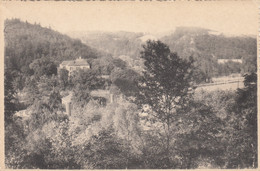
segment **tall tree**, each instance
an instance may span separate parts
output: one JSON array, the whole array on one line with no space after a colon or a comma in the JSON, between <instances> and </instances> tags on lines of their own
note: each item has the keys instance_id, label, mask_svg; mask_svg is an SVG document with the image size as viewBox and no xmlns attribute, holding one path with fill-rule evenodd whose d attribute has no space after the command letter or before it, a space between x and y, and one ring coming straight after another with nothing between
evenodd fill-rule
<instances>
[{"instance_id":1,"label":"tall tree","mask_svg":"<svg viewBox=\"0 0 260 171\"><path fill-rule=\"evenodd\" d=\"M181 59L177 54L171 52L168 46L159 41L148 41L146 45L143 46L143 51L141 52L141 56L144 60L145 69L143 73L143 76L138 84L139 90L136 102L143 105L147 103L153 112L150 112L150 114L157 123L162 125L164 135L163 137L165 144L164 143L165 164L164 168L170 168L170 151L170 147L172 142L173 134L172 130L178 120L179 113L183 107L187 104L188 100L187 100L193 89L192 86L192 65L193 61L191 58L189 61Z\"/></svg>"},{"instance_id":2,"label":"tall tree","mask_svg":"<svg viewBox=\"0 0 260 171\"><path fill-rule=\"evenodd\" d=\"M5 121L7 124L10 120L11 121L12 116L16 110L16 106L15 104L16 98L15 99L16 92L15 88L14 90L13 81L14 77L12 71L7 69L5 69L4 78L4 111Z\"/></svg>"},{"instance_id":3,"label":"tall tree","mask_svg":"<svg viewBox=\"0 0 260 171\"><path fill-rule=\"evenodd\" d=\"M68 70L64 69L61 69L59 72L59 81L62 89L66 89L67 85L68 87L69 81L69 74Z\"/></svg>"},{"instance_id":4,"label":"tall tree","mask_svg":"<svg viewBox=\"0 0 260 171\"><path fill-rule=\"evenodd\" d=\"M54 62L50 61L51 60L43 57L39 59L35 59L29 66L34 72L34 75L39 76L39 77L45 75L47 76L51 76L52 74L56 75L57 73L57 68Z\"/></svg>"},{"instance_id":5,"label":"tall tree","mask_svg":"<svg viewBox=\"0 0 260 171\"><path fill-rule=\"evenodd\" d=\"M257 153L257 112L257 73L253 73L245 75L244 85L246 86L242 89L238 89L236 98L236 102L232 110L234 111L235 118L234 125L234 129L231 133L230 137L232 137L230 144L229 160L228 167L231 168L257 168L258 166L257 162L258 158Z\"/></svg>"}]
</instances>

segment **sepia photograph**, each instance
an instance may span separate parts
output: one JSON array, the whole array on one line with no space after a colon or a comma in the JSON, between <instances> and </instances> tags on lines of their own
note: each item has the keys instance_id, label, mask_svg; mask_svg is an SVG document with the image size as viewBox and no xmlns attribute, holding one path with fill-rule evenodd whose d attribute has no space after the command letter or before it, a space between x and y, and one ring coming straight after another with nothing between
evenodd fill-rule
<instances>
[{"instance_id":1,"label":"sepia photograph","mask_svg":"<svg viewBox=\"0 0 260 171\"><path fill-rule=\"evenodd\" d=\"M258 4L253 1L220 1L144 2L139 1L131 2L28 2L0 1L1 13L3 52L3 126L3 155L5 169L148 169L258 169L257 98L257 69Z\"/></svg>"}]
</instances>

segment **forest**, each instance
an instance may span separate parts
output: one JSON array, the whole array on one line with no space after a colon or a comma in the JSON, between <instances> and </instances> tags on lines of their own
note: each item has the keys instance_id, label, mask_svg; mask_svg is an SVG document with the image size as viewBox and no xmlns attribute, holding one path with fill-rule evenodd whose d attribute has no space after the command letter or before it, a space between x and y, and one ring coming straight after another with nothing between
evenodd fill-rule
<instances>
[{"instance_id":1,"label":"forest","mask_svg":"<svg viewBox=\"0 0 260 171\"><path fill-rule=\"evenodd\" d=\"M196 79L197 83L205 82L213 77L226 76L235 73L240 73L242 74L256 70L256 62L257 47L256 38L251 36L227 36L223 34L217 35L211 34L211 30L193 27L177 27L175 31L166 35L160 35L158 36L144 33L122 32L86 32L76 32L68 33L71 37L77 38L101 51L111 53L113 56L118 57L123 56L124 60L132 66L139 73L143 68L138 66L142 63L140 56L140 52L142 49L142 43L149 38L162 41L163 43L167 44L172 52L176 52L181 58L187 59L191 56L193 56L195 64L197 68L198 77ZM239 63L231 62L223 64L218 64L217 59L240 59L243 61L243 65Z\"/></svg>"},{"instance_id":2,"label":"forest","mask_svg":"<svg viewBox=\"0 0 260 171\"><path fill-rule=\"evenodd\" d=\"M131 55L123 52L119 54L129 56L128 61L109 50L105 51L99 48L61 34L49 28L45 28L36 23L32 24L15 19L5 21L5 58L4 81L5 151L5 167L11 169L192 169L203 168L226 169L258 168L257 141L257 85L255 40L251 38L233 38L232 42L242 42L241 44L233 43L224 51L228 54L234 52L234 58L242 58L246 61L240 66L229 67L235 64L224 64L227 70L221 74L217 72L211 75L213 65L220 67L209 58L213 47L207 47L207 41L218 44L218 38L206 35L197 38L195 45L199 49L205 49L185 57L185 52L179 52L174 50L172 43L158 40L149 40L143 43L137 52L126 45L122 50L128 49ZM205 78L238 72L244 76L244 88L235 90L196 91L197 85L205 82ZM59 70L58 66L62 61L75 59L80 56L90 62L91 70L78 70L70 74L64 69ZM107 103L101 103L91 92L99 90L108 91L120 100L111 101L104 99ZM72 93L72 107L70 116L66 112L62 99ZM133 67L137 61L131 62L130 58L139 61L138 67ZM253 41L244 47L243 41ZM117 47L111 43L106 45L113 47ZM241 46L239 50L230 48ZM109 79L101 76L108 75ZM191 33L183 32L187 36ZM233 71L235 67L239 68Z\"/></svg>"}]
</instances>

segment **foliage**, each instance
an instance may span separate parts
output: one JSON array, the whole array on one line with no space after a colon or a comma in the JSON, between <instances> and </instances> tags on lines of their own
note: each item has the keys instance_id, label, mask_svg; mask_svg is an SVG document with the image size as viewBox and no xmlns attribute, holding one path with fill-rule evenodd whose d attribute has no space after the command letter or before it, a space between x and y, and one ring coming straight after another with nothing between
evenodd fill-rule
<instances>
[{"instance_id":1,"label":"foliage","mask_svg":"<svg viewBox=\"0 0 260 171\"><path fill-rule=\"evenodd\" d=\"M79 85L83 86L83 89L88 89L89 91L97 89L103 88L104 84L105 83L103 78L100 78L98 73L95 72L97 71L91 70L85 70L87 71L82 70L78 70L73 73L72 74L70 77L71 82L73 85L73 87L77 87L75 86Z\"/></svg>"},{"instance_id":2,"label":"foliage","mask_svg":"<svg viewBox=\"0 0 260 171\"><path fill-rule=\"evenodd\" d=\"M218 72L217 70L218 74L216 75L221 76L230 75L234 73L240 73L244 72L242 70L245 65L243 66L242 64L233 62L229 61L231 62L228 62L224 64L218 64L217 68Z\"/></svg>"},{"instance_id":3,"label":"foliage","mask_svg":"<svg viewBox=\"0 0 260 171\"><path fill-rule=\"evenodd\" d=\"M5 49L5 56L8 60L12 61L11 63L14 68L20 71L23 66L28 67L30 63L34 60L43 57L41 56L48 57L59 62L63 60L74 59L81 55L84 58L96 58L100 55L97 52L88 46L83 44L78 40L72 39L65 35L59 33L48 28L44 28L37 24L31 24L27 22L23 22L17 19L13 19L11 20L5 20L5 40L6 44Z\"/></svg>"},{"instance_id":4,"label":"foliage","mask_svg":"<svg viewBox=\"0 0 260 171\"><path fill-rule=\"evenodd\" d=\"M92 70L94 70L98 73L102 75L109 75L111 73L115 66L114 66L113 62L113 58L110 56L108 57L104 57L97 59L93 60L92 63Z\"/></svg>"},{"instance_id":5,"label":"foliage","mask_svg":"<svg viewBox=\"0 0 260 171\"><path fill-rule=\"evenodd\" d=\"M211 34L212 30L190 27L177 27L175 31L172 33L159 38L163 43L167 44L172 52L177 52L181 58L187 59L192 55L196 64L197 63L199 75L201 79L197 80L198 83L208 81L214 76L228 75L234 72L240 72L244 73L256 71L256 59L257 55L256 46L256 38L247 36L228 36L221 34L219 35ZM138 72L141 72L143 68L142 65L143 61L139 58L141 49L142 51L143 38L148 37L155 37L157 36L142 33L120 32L113 33L109 32L99 32L89 33L79 32L77 37L88 44L102 51L110 53L116 58L122 59L131 65L134 65L133 69ZM238 65L228 64L224 67L227 72L222 72L223 66L220 66L216 63L218 59L242 59L243 61L242 65L235 63ZM140 64L140 68L136 66Z\"/></svg>"},{"instance_id":6,"label":"foliage","mask_svg":"<svg viewBox=\"0 0 260 171\"><path fill-rule=\"evenodd\" d=\"M85 70L80 70L72 73L72 74L70 77L70 81L72 85L73 89L73 96L72 100L75 104L77 103L83 106L87 104L91 98L90 93L91 91L99 89L104 89L105 87L105 79L104 79L101 77L99 75L95 70L91 70L83 71Z\"/></svg>"},{"instance_id":7,"label":"foliage","mask_svg":"<svg viewBox=\"0 0 260 171\"><path fill-rule=\"evenodd\" d=\"M194 94L196 95L192 102L190 103L188 112L183 115L179 124L182 131L179 135L176 144L176 148L180 150L178 150L178 155L180 156L181 164L181 168L197 168L201 165L203 165L200 160L207 159L209 163L209 167L220 168L224 166L226 160L223 160L223 156L225 156L225 148L227 144L223 143L223 139L228 138L225 134L226 128L226 124L225 119L228 114L227 110L233 102L231 97L231 93L218 91L210 93L202 92Z\"/></svg>"},{"instance_id":8,"label":"foliage","mask_svg":"<svg viewBox=\"0 0 260 171\"><path fill-rule=\"evenodd\" d=\"M254 168L258 167L257 160L258 157L257 152L257 75L254 73L250 73L252 74L245 75L245 79L244 84L245 84L245 88L237 90L236 102L233 108L232 107L233 112L231 116L231 120L233 125L233 129L230 136L233 137L233 141L229 141L230 147L227 151L230 161L228 164L228 168Z\"/></svg>"},{"instance_id":9,"label":"foliage","mask_svg":"<svg viewBox=\"0 0 260 171\"><path fill-rule=\"evenodd\" d=\"M58 85L54 89L50 89L54 84L50 80L46 89L39 88L39 92L43 94L31 106L26 109L26 113L30 116L28 120L18 118L6 126L5 146L6 150L6 167L10 168L70 169L144 169L173 168L177 169L208 168L257 168L257 155L256 108L256 78L253 74L246 77L245 88L234 92L217 91L213 92L196 92L184 108L178 108L172 119L172 124L169 131L171 140L167 149L167 137L162 123L154 117L156 113L151 110L146 118L140 117L140 111L136 105L125 100L103 106L91 100L83 106L73 105L71 116L64 115L60 104L60 97L57 91ZM37 85L47 81L48 77L42 77Z\"/></svg>"},{"instance_id":10,"label":"foliage","mask_svg":"<svg viewBox=\"0 0 260 171\"><path fill-rule=\"evenodd\" d=\"M207 165L207 168L253 168L257 167L257 121L256 89L249 89L246 87L235 92L215 91L217 92L197 92L191 105L190 106L189 112L183 115L181 124L185 131L181 134L179 136L175 145L179 149L179 155L181 156L182 168L197 168L202 166L200 165ZM254 83L256 76L248 76L252 78L249 82ZM256 88L256 84L248 84L251 86ZM246 78L245 84L246 86L248 83L248 78Z\"/></svg>"},{"instance_id":11,"label":"foliage","mask_svg":"<svg viewBox=\"0 0 260 171\"><path fill-rule=\"evenodd\" d=\"M140 76L138 73L130 69L121 69L117 68L116 70L115 68L111 74L111 82L115 85L117 86L121 93L128 97L130 96L134 96L138 90L137 89L136 83L138 80Z\"/></svg>"},{"instance_id":12,"label":"foliage","mask_svg":"<svg viewBox=\"0 0 260 171\"><path fill-rule=\"evenodd\" d=\"M16 89L14 88L13 81L14 78L13 73L11 70L7 70L6 68L4 75L4 109L4 115L5 123L7 123L11 121L12 116L17 109L16 108L16 96L15 98L16 93Z\"/></svg>"},{"instance_id":13,"label":"foliage","mask_svg":"<svg viewBox=\"0 0 260 171\"><path fill-rule=\"evenodd\" d=\"M81 56L86 59L94 59L103 56L99 52L82 43L78 40L72 39L70 37L61 34L48 28L44 28L37 24L31 24L27 22L23 22L18 19L6 19L5 22L4 36L5 40L5 67L10 68L14 72L16 72L14 80L14 86L19 87L19 91L23 89L25 85L22 83L30 76L34 74L39 77L43 75L51 76L53 74L57 74L57 67L56 65L64 60L71 60Z\"/></svg>"},{"instance_id":14,"label":"foliage","mask_svg":"<svg viewBox=\"0 0 260 171\"><path fill-rule=\"evenodd\" d=\"M252 59L255 55L251 48L253 39L215 37L207 35L207 31L195 30L191 35L191 30L184 30L185 35L178 30L170 40L170 48L161 41L148 41L141 53L141 59L137 59L140 47L140 38L143 34L122 33L115 38L113 34L101 44L98 48L114 49L113 54L125 54L136 57L123 56L119 58L108 56L97 58L99 54L94 50L76 40L71 39L49 29L16 20L7 20L5 24L5 83L5 160L7 168L18 169L170 169L221 168L257 168L257 79L254 68L248 67L255 64ZM202 91L193 91L193 84L205 81L210 81L211 77L222 74L219 70L227 72L254 72L245 76L245 88L239 89L235 92L223 91L208 92ZM86 58L91 59L91 70L86 71L80 70L69 75L67 70L60 70L57 76L56 64L65 59L71 59L80 55ZM215 52L221 55L234 55L229 58L242 58L247 63L240 66L230 63L223 65L218 65L214 56L209 53L218 49L222 47L224 51ZM101 106L91 95L91 91L97 91L102 89L122 98ZM65 114L62 104L62 94L73 93L71 115ZM137 73L132 65L139 61L145 64ZM182 58L170 51L171 47L180 51ZM236 47L238 51L232 54L229 45ZM195 34L200 34L192 41L201 43L194 45L191 41ZM20 111L20 103L25 103L24 110ZM191 54L195 60L186 60ZM224 49L218 42L228 45ZM206 45L202 42L201 37L205 37ZM211 44L211 40L216 43L216 47ZM189 45L193 48L182 48ZM145 73L139 73L143 68ZM251 42L247 46L245 42Z\"/></svg>"},{"instance_id":15,"label":"foliage","mask_svg":"<svg viewBox=\"0 0 260 171\"><path fill-rule=\"evenodd\" d=\"M39 58L41 59L36 59L29 65L30 69L32 69L34 73L34 75L39 77L44 75L49 76L54 75L52 74L57 75L57 67L50 59L44 58Z\"/></svg>"},{"instance_id":16,"label":"foliage","mask_svg":"<svg viewBox=\"0 0 260 171\"><path fill-rule=\"evenodd\" d=\"M65 69L60 69L58 72L59 78L59 82L62 89L64 90L68 87L69 83L69 71Z\"/></svg>"},{"instance_id":17,"label":"foliage","mask_svg":"<svg viewBox=\"0 0 260 171\"><path fill-rule=\"evenodd\" d=\"M119 142L122 142L115 136L111 130L101 130L98 135L93 136L88 145L89 152L88 150L87 153L89 160L88 162L91 162L94 168L101 169L123 169L126 165L126 151L124 151L123 145Z\"/></svg>"},{"instance_id":18,"label":"foliage","mask_svg":"<svg viewBox=\"0 0 260 171\"><path fill-rule=\"evenodd\" d=\"M244 73L248 73L257 72L257 55L256 57L253 53L252 55L247 55L243 56L242 60L243 60L242 72Z\"/></svg>"},{"instance_id":19,"label":"foliage","mask_svg":"<svg viewBox=\"0 0 260 171\"><path fill-rule=\"evenodd\" d=\"M169 152L172 141L172 127L174 127L176 123L176 117L179 109L184 107L187 101L192 89L192 61L187 61L180 58L175 53L171 53L168 46L159 41L148 41L141 53L142 55L141 57L145 59L144 63L145 67L144 76L142 77L138 87L139 91L136 102L142 104L148 104L154 113L151 113L157 122L162 123L164 130L164 135L166 143L163 147L165 150L166 160L168 160L168 166L170 169L170 156Z\"/></svg>"},{"instance_id":20,"label":"foliage","mask_svg":"<svg viewBox=\"0 0 260 171\"><path fill-rule=\"evenodd\" d=\"M39 92L37 81L35 77L27 77L25 84L24 93L25 91L26 96L25 103L29 105L33 104L34 101L38 99L40 95Z\"/></svg>"},{"instance_id":21,"label":"foliage","mask_svg":"<svg viewBox=\"0 0 260 171\"><path fill-rule=\"evenodd\" d=\"M87 34L83 33L80 33L81 36L77 38L79 38L83 41L90 45L90 46L95 47L99 50L103 50L102 51L111 53L113 56L117 57L121 55L127 55L135 58L138 56L141 49L141 44L140 37L144 36L143 35L143 33L134 33L121 31L116 33L106 32L100 32Z\"/></svg>"}]
</instances>

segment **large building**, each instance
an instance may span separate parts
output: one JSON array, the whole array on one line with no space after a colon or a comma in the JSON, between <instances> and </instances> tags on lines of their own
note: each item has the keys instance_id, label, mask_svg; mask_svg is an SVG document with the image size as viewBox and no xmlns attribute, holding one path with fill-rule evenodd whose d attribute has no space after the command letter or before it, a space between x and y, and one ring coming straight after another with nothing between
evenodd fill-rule
<instances>
[{"instance_id":1,"label":"large building","mask_svg":"<svg viewBox=\"0 0 260 171\"><path fill-rule=\"evenodd\" d=\"M75 60L65 61L64 61L60 64L59 69L65 69L69 71L69 75L74 71L79 70L77 69L81 69L85 70L90 69L90 66L86 59L82 59L80 56L79 58Z\"/></svg>"}]
</instances>

